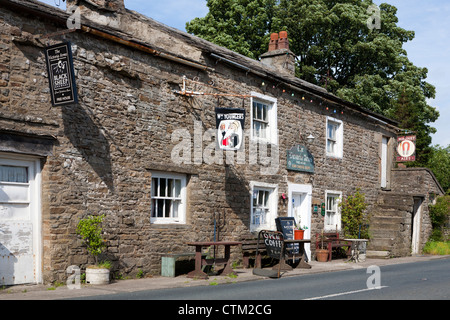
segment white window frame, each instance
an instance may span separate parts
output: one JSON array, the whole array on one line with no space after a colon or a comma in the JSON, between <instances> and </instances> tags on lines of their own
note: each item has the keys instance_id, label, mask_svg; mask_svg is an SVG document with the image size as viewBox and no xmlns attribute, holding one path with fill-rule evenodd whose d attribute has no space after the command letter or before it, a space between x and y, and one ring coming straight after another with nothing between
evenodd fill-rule
<instances>
[{"instance_id":1,"label":"white window frame","mask_svg":"<svg viewBox=\"0 0 450 320\"><path fill-rule=\"evenodd\" d=\"M277 115L277 99L272 97L255 92L251 92L250 110L251 126L250 125L251 132L250 136L252 141L258 141L275 144L278 144ZM266 121L268 127L266 133L266 138L261 138L256 136L254 130L255 115L253 106L254 102L259 102L264 104L268 106L267 115L267 123Z\"/></svg>"},{"instance_id":2,"label":"white window frame","mask_svg":"<svg viewBox=\"0 0 450 320\"><path fill-rule=\"evenodd\" d=\"M153 188L153 178L166 179L172 179L181 180L180 191L180 195L178 198L175 194L173 189L172 196L160 196L157 190L151 190L150 222L153 224L186 224L186 205L187 199L186 182L187 180L186 175L182 174L169 173L161 172L152 172L151 177L151 188ZM178 217L158 217L154 216L153 210L153 201L156 199L163 200L180 201L178 208ZM173 212L173 208L171 208L171 216ZM172 187L175 188L175 183Z\"/></svg>"},{"instance_id":3,"label":"white window frame","mask_svg":"<svg viewBox=\"0 0 450 320\"><path fill-rule=\"evenodd\" d=\"M251 188L250 201L251 206L250 215L250 231L254 232L262 230L276 230L275 220L278 216L277 210L278 208L277 202L278 198L278 185L274 184L270 184L261 182L250 182L250 190ZM257 208L254 208L254 200L255 192L260 190L269 192L269 197L267 207L268 211L266 217L265 223L257 225L253 224L254 210Z\"/></svg>"},{"instance_id":4,"label":"white window frame","mask_svg":"<svg viewBox=\"0 0 450 320\"><path fill-rule=\"evenodd\" d=\"M339 204L342 200L342 192L340 191L330 190L326 190L325 197L325 209L324 226L324 230L328 232L329 231L336 231L336 228L339 232L341 229L341 211L339 207ZM328 216L329 212L332 212L337 216L335 217L336 223L332 224L328 223L330 221L329 220ZM328 198L331 197L336 198L335 207L333 208L329 208L328 203Z\"/></svg>"},{"instance_id":5,"label":"white window frame","mask_svg":"<svg viewBox=\"0 0 450 320\"><path fill-rule=\"evenodd\" d=\"M342 158L343 156L343 142L344 130L343 123L341 120L331 117L327 117L326 126L326 139L325 148L327 157ZM336 126L337 127L334 139L330 139L329 136L329 132L328 128L330 123ZM333 151L331 152L329 151L328 146L328 141L331 140L335 143L335 147Z\"/></svg>"}]
</instances>

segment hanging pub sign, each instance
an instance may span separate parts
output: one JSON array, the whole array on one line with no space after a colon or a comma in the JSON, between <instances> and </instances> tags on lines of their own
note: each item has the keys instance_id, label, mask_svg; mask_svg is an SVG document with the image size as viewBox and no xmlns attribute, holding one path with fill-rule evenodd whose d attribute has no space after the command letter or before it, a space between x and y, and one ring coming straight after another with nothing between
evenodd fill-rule
<instances>
[{"instance_id":1,"label":"hanging pub sign","mask_svg":"<svg viewBox=\"0 0 450 320\"><path fill-rule=\"evenodd\" d=\"M52 105L57 106L69 104L73 104L78 102L73 66L73 62L70 42L66 42L44 48L50 89Z\"/></svg>"},{"instance_id":2,"label":"hanging pub sign","mask_svg":"<svg viewBox=\"0 0 450 320\"><path fill-rule=\"evenodd\" d=\"M416 136L402 136L397 138L398 145L397 146L397 150L398 156L396 157L396 161L399 162L404 162L415 161L416 159L415 154L416 148L415 144L416 140Z\"/></svg>"},{"instance_id":3,"label":"hanging pub sign","mask_svg":"<svg viewBox=\"0 0 450 320\"><path fill-rule=\"evenodd\" d=\"M293 147L287 151L287 169L294 171L314 173L314 159L312 155L304 145L298 145Z\"/></svg>"},{"instance_id":4,"label":"hanging pub sign","mask_svg":"<svg viewBox=\"0 0 450 320\"><path fill-rule=\"evenodd\" d=\"M238 150L241 148L243 139L245 118L245 109L227 108L216 108L216 118L217 140L220 149L230 151Z\"/></svg>"}]
</instances>

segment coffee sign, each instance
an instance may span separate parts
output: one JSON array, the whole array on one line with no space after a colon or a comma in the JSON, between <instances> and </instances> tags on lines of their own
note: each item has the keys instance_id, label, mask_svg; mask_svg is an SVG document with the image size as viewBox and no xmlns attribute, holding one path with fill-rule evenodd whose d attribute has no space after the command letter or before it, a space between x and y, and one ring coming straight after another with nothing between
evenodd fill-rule
<instances>
[{"instance_id":1,"label":"coffee sign","mask_svg":"<svg viewBox=\"0 0 450 320\"><path fill-rule=\"evenodd\" d=\"M78 102L73 66L73 62L71 48L71 44L67 42L45 48L45 56L46 60L49 83L52 105L57 106L69 104L73 104Z\"/></svg>"}]
</instances>

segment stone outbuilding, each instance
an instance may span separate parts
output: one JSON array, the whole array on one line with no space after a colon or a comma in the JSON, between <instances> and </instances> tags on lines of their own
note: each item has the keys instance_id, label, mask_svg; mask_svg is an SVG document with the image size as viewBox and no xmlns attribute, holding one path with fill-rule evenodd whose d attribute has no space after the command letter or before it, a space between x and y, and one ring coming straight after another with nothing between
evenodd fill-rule
<instances>
[{"instance_id":1,"label":"stone outbuilding","mask_svg":"<svg viewBox=\"0 0 450 320\"><path fill-rule=\"evenodd\" d=\"M292 216L307 229L305 236L315 241L316 232L341 230L339 201L359 189L364 193L374 219L371 225L373 251L387 251L391 255L406 255L420 251L431 232L427 208L433 196L444 193L429 169L395 169L394 156L398 127L395 121L364 109L294 76L295 57L289 49L288 33L282 32L273 36L269 51L258 62L124 8L123 1L68 1L69 13L33 0L0 0L0 284L40 283L66 279L68 267L74 265L83 268L92 261L76 232L77 222L88 215L105 214L103 228L107 246L105 257L113 262L113 273L127 276L142 271L147 274L160 274L161 253L193 251L185 242L217 239L238 241L262 229L275 229L275 217ZM47 47L69 42L77 97L73 103L51 104L73 97L60 90L55 97L50 84L60 89L71 83L55 69L51 69L59 78L49 77L45 52ZM220 122L219 110L242 112L231 122ZM306 247L309 258L315 258L315 246ZM232 255L237 261L241 256L240 247L235 247Z\"/></svg>"}]
</instances>

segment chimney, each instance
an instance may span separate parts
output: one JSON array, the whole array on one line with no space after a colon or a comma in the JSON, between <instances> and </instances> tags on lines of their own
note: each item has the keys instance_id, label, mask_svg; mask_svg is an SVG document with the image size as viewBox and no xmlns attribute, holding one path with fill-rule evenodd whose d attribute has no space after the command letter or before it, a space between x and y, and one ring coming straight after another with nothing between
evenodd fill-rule
<instances>
[{"instance_id":1,"label":"chimney","mask_svg":"<svg viewBox=\"0 0 450 320\"><path fill-rule=\"evenodd\" d=\"M269 46L269 50L265 54L261 55L261 63L265 65L273 67L278 70L278 71L287 75L295 76L295 56L293 52L289 50L289 43L288 34L286 31L282 31L279 33L272 33L270 39Z\"/></svg>"},{"instance_id":2,"label":"chimney","mask_svg":"<svg viewBox=\"0 0 450 320\"><path fill-rule=\"evenodd\" d=\"M278 41L279 37L278 33L272 33L270 38L269 47L269 51L273 51L278 49Z\"/></svg>"}]
</instances>

